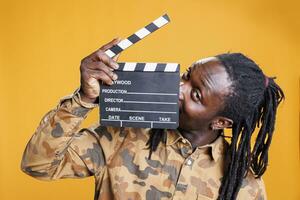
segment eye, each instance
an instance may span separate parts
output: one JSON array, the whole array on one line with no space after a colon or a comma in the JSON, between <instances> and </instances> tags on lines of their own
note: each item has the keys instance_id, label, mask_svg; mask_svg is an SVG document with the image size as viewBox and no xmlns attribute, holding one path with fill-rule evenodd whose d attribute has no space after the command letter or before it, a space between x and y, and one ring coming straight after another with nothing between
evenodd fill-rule
<instances>
[{"instance_id":1,"label":"eye","mask_svg":"<svg viewBox=\"0 0 300 200\"><path fill-rule=\"evenodd\" d=\"M199 89L192 89L192 90L191 94L193 99L196 101L200 101L202 98L202 97L201 93Z\"/></svg>"}]
</instances>

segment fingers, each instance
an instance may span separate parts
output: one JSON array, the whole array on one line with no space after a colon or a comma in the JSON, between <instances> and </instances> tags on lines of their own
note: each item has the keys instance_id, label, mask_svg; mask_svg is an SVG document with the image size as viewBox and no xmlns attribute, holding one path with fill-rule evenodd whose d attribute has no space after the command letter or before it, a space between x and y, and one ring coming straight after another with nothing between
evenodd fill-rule
<instances>
[{"instance_id":1,"label":"fingers","mask_svg":"<svg viewBox=\"0 0 300 200\"><path fill-rule=\"evenodd\" d=\"M111 58L104 52L108 49L120 42L122 40L119 38L115 38L110 42L106 44L99 49L95 52L94 53L92 57L95 58L92 60L95 60L100 61L104 63L108 66L113 69L118 69L118 64L116 62L119 56L119 54L115 56L113 57L115 58Z\"/></svg>"},{"instance_id":2,"label":"fingers","mask_svg":"<svg viewBox=\"0 0 300 200\"><path fill-rule=\"evenodd\" d=\"M121 41L121 38L116 38L114 39L108 43L104 45L100 48L100 50L105 51L110 48L112 47Z\"/></svg>"},{"instance_id":3,"label":"fingers","mask_svg":"<svg viewBox=\"0 0 300 200\"><path fill-rule=\"evenodd\" d=\"M114 60L109 57L104 53L100 53L99 55L98 53L98 57L100 61L101 61L109 67L114 70L114 69L118 69L119 67L115 60Z\"/></svg>"},{"instance_id":4,"label":"fingers","mask_svg":"<svg viewBox=\"0 0 300 200\"><path fill-rule=\"evenodd\" d=\"M116 62L119 56L119 54L111 58L105 53L106 50L112 47L120 42L122 40L119 37L104 45L99 49L82 60L80 68L82 76L82 81L87 82L92 77L94 81L99 80L103 81L105 84L112 85L114 80L118 78L116 73L113 72L114 70L119 68L118 64Z\"/></svg>"},{"instance_id":5,"label":"fingers","mask_svg":"<svg viewBox=\"0 0 300 200\"><path fill-rule=\"evenodd\" d=\"M89 69L100 71L104 71L112 80L116 80L118 77L116 76L118 75L113 72L113 69L110 68L103 63L101 62L93 62L95 63L91 63L89 67Z\"/></svg>"},{"instance_id":6,"label":"fingers","mask_svg":"<svg viewBox=\"0 0 300 200\"><path fill-rule=\"evenodd\" d=\"M98 80L100 80L104 82L104 83L108 85L112 85L114 80L114 78L110 75L103 71L97 70L88 69L87 72L89 75L90 76Z\"/></svg>"}]
</instances>

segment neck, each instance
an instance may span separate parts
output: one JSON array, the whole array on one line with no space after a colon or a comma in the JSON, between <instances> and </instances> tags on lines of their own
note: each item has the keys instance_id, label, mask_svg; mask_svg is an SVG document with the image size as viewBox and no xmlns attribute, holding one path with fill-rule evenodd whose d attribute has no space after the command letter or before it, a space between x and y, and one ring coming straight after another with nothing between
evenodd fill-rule
<instances>
[{"instance_id":1,"label":"neck","mask_svg":"<svg viewBox=\"0 0 300 200\"><path fill-rule=\"evenodd\" d=\"M217 130L210 130L204 131L200 130L194 131L189 131L178 128L178 129L184 138L186 138L192 145L193 149L199 146L201 146L212 143L220 134L221 133Z\"/></svg>"}]
</instances>

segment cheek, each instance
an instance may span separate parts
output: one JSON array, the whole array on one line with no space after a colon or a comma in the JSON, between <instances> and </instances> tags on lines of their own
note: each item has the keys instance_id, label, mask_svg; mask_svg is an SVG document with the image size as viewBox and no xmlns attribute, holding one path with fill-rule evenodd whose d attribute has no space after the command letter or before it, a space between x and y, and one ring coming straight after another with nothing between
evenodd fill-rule
<instances>
[{"instance_id":1,"label":"cheek","mask_svg":"<svg viewBox=\"0 0 300 200\"><path fill-rule=\"evenodd\" d=\"M199 105L192 105L191 103L186 105L183 111L180 115L180 124L181 128L188 130L196 130L206 126L207 122L207 116L205 113L205 109L200 107L199 109Z\"/></svg>"},{"instance_id":2,"label":"cheek","mask_svg":"<svg viewBox=\"0 0 300 200\"><path fill-rule=\"evenodd\" d=\"M203 117L202 116L205 112L205 108L202 106L198 104L191 102L190 103L186 103L184 107L184 114L189 118L195 119L199 118Z\"/></svg>"}]
</instances>

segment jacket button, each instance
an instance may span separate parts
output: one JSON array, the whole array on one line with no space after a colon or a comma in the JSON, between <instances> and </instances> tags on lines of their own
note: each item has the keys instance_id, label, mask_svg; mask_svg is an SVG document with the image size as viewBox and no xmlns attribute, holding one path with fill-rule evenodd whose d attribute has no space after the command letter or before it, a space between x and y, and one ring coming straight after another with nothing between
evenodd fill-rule
<instances>
[{"instance_id":1,"label":"jacket button","mask_svg":"<svg viewBox=\"0 0 300 200\"><path fill-rule=\"evenodd\" d=\"M190 166L192 164L192 160L188 159L186 163L186 165Z\"/></svg>"}]
</instances>

